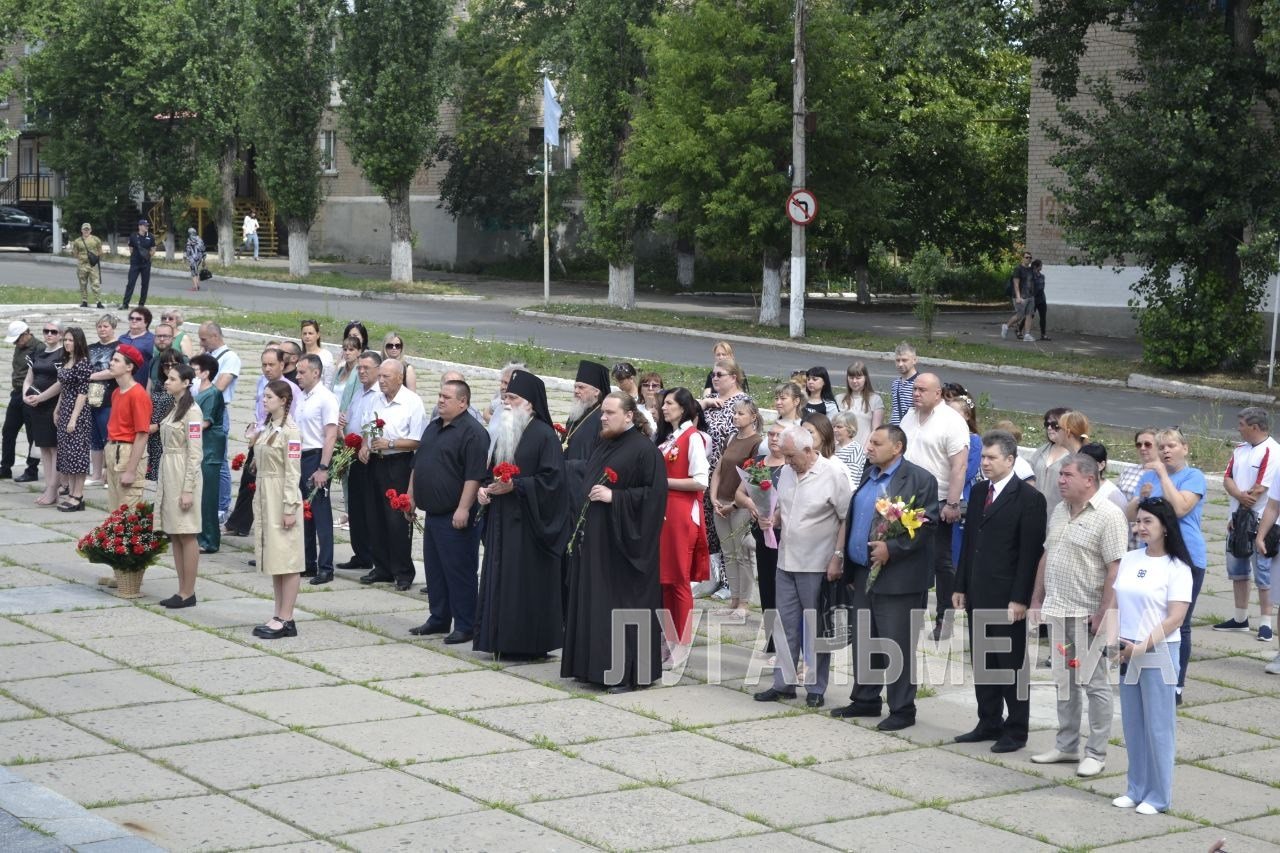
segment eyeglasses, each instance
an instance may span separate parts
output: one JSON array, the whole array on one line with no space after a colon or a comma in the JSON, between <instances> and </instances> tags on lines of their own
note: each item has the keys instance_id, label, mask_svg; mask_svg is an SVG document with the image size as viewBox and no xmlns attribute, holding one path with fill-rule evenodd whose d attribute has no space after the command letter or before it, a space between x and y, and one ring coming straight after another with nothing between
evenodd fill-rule
<instances>
[{"instance_id":1,"label":"eyeglasses","mask_svg":"<svg viewBox=\"0 0 1280 853\"><path fill-rule=\"evenodd\" d=\"M712 376L716 378L720 378L733 375L725 372L712 372Z\"/></svg>"},{"instance_id":2,"label":"eyeglasses","mask_svg":"<svg viewBox=\"0 0 1280 853\"><path fill-rule=\"evenodd\" d=\"M387 349L403 349L403 343L388 343L385 345Z\"/></svg>"},{"instance_id":3,"label":"eyeglasses","mask_svg":"<svg viewBox=\"0 0 1280 853\"><path fill-rule=\"evenodd\" d=\"M1059 423L1056 421L1047 421L1044 424L1045 430L1052 429L1056 430L1059 429Z\"/></svg>"},{"instance_id":4,"label":"eyeglasses","mask_svg":"<svg viewBox=\"0 0 1280 853\"><path fill-rule=\"evenodd\" d=\"M1135 441L1135 448L1142 449L1152 449L1155 447L1155 443L1151 441Z\"/></svg>"},{"instance_id":5,"label":"eyeglasses","mask_svg":"<svg viewBox=\"0 0 1280 853\"><path fill-rule=\"evenodd\" d=\"M162 320L176 320L178 315L173 314L162 314L161 317Z\"/></svg>"},{"instance_id":6,"label":"eyeglasses","mask_svg":"<svg viewBox=\"0 0 1280 853\"><path fill-rule=\"evenodd\" d=\"M51 329L45 328L47 329L43 329L43 334L48 335L55 335L60 334L60 330L55 328L56 329Z\"/></svg>"},{"instance_id":7,"label":"eyeglasses","mask_svg":"<svg viewBox=\"0 0 1280 853\"><path fill-rule=\"evenodd\" d=\"M643 388L656 389L662 389L662 383L658 382L649 382L641 384Z\"/></svg>"},{"instance_id":8,"label":"eyeglasses","mask_svg":"<svg viewBox=\"0 0 1280 853\"><path fill-rule=\"evenodd\" d=\"M131 316L128 318L130 322L145 322L145 318L141 316Z\"/></svg>"}]
</instances>

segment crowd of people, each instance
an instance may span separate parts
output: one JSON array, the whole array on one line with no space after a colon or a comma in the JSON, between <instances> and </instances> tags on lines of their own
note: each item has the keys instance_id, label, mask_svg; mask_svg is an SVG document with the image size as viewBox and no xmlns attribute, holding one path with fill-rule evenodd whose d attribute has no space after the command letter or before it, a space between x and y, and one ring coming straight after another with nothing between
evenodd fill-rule
<instances>
[{"instance_id":1,"label":"crowd of people","mask_svg":"<svg viewBox=\"0 0 1280 853\"><path fill-rule=\"evenodd\" d=\"M462 373L445 372L428 412L400 334L392 331L375 350L362 322L346 324L337 358L323 345L319 321L304 320L297 337L264 345L245 454L228 459L229 411L243 366L215 322L202 323L193 342L177 310L165 311L153 332L149 309L129 310L127 334L116 337L117 317L100 316L93 345L80 328L44 322L41 344L22 320L9 324L14 387L6 415L0 477L14 476L17 436L24 427L32 447L19 482L45 481L36 505L82 512L85 487L106 483L109 506L140 501L145 480L156 480L155 525L171 539L179 586L164 607L195 607L199 555L219 551L222 535L254 537L254 565L273 577L274 614L253 633L267 639L297 636L294 609L301 582L326 585L339 570L360 572L359 583L413 587L413 537L420 532L429 618L411 631L507 658L541 658L560 648L562 676L622 693L646 687L690 658L696 623L695 594L723 599L710 618L742 623L759 600L773 679L754 699L824 705L832 654L853 643L854 689L835 717L874 717L884 732L915 725L918 643L947 641L962 610L973 657L978 725L955 739L1013 753L1028 743L1031 624L1046 630L1058 689L1056 745L1033 763L1073 762L1085 778L1103 772L1110 734L1115 664L1129 756L1129 787L1114 805L1154 814L1171 805L1175 721L1190 658L1192 615L1208 562L1201 520L1206 484L1177 428L1140 429L1133 440L1141 462L1113 481L1106 476L1108 456L1083 412L1055 407L1044 414L1045 443L1023 460L1017 426L1005 420L982 431L974 394L918 367L914 347L899 345L887 401L874 390L866 364L849 364L841 387L818 365L754 396L728 342L717 342L704 388L673 387L629 363L580 362L567 419L553 420L544 381L517 362L502 368L498 394L481 402ZM1280 501L1269 415L1253 407L1239 412L1240 443L1223 479L1233 505L1228 565L1237 611L1215 630L1249 631L1249 581L1260 591L1258 641L1271 641L1269 573ZM335 563L334 528L350 530L351 557ZM850 614L847 632L831 630L835 610ZM1089 734L1080 748L1080 717L1087 697ZM231 471L241 474L233 502ZM1280 654L1265 669L1280 674Z\"/></svg>"}]
</instances>

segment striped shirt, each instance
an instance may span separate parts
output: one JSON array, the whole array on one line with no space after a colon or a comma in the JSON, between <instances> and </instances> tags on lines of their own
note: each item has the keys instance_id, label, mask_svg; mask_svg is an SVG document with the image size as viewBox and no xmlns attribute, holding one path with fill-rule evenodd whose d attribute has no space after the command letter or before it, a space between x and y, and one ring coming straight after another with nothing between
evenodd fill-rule
<instances>
[{"instance_id":1,"label":"striped shirt","mask_svg":"<svg viewBox=\"0 0 1280 853\"><path fill-rule=\"evenodd\" d=\"M896 378L892 381L890 394L891 400L891 407L889 423L897 426L909 410L914 407L914 384L919 374L917 372L906 378Z\"/></svg>"}]
</instances>

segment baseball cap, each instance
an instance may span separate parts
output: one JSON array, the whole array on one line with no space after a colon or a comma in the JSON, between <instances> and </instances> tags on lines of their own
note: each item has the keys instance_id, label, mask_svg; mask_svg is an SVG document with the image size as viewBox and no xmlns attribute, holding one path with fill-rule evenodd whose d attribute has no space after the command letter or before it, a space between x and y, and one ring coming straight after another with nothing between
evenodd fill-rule
<instances>
[{"instance_id":1,"label":"baseball cap","mask_svg":"<svg viewBox=\"0 0 1280 853\"><path fill-rule=\"evenodd\" d=\"M4 341L8 344L13 344L20 336L29 331L29 325L21 320L14 320L9 323L7 335Z\"/></svg>"},{"instance_id":2,"label":"baseball cap","mask_svg":"<svg viewBox=\"0 0 1280 853\"><path fill-rule=\"evenodd\" d=\"M142 219L139 219L137 224L140 225L148 225L149 227L149 220L145 218L140 218Z\"/></svg>"}]
</instances>

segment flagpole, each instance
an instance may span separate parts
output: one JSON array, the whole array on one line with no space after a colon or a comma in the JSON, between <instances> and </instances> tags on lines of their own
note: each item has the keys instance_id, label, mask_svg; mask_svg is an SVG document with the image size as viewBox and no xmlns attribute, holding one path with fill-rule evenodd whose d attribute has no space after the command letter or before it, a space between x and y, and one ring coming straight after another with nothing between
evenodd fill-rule
<instances>
[{"instance_id":1,"label":"flagpole","mask_svg":"<svg viewBox=\"0 0 1280 853\"><path fill-rule=\"evenodd\" d=\"M550 262L549 249L550 245L549 234L549 147L544 136L544 226L543 241L544 261L543 265L544 281L544 305L550 305Z\"/></svg>"}]
</instances>

